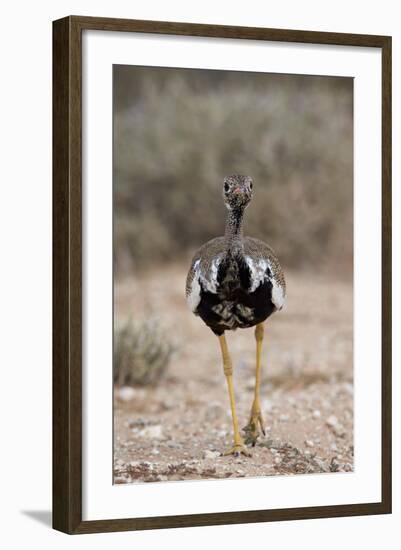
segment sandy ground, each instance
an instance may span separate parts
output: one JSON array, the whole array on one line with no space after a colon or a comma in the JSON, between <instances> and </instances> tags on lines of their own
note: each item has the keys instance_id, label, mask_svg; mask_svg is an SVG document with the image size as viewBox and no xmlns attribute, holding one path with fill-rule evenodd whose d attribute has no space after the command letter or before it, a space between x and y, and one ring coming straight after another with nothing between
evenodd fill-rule
<instances>
[{"instance_id":1,"label":"sandy ground","mask_svg":"<svg viewBox=\"0 0 401 550\"><path fill-rule=\"evenodd\" d=\"M353 470L353 388L352 365L352 285L329 277L296 272L287 274L288 297L286 307L267 320L264 341L261 401L267 432L251 450L252 458L220 456L232 444L232 427L227 390L217 339L201 320L190 313L183 298L186 266L172 266L136 279L126 279L117 283L115 290L115 312L119 319L157 315L178 349L167 371L157 386L128 389L115 388L114 447L114 483L124 483L192 479L224 478L305 473L348 472ZM254 391L255 345L253 328L226 334L234 366L234 381L240 426L244 426L248 419Z\"/></svg>"}]
</instances>

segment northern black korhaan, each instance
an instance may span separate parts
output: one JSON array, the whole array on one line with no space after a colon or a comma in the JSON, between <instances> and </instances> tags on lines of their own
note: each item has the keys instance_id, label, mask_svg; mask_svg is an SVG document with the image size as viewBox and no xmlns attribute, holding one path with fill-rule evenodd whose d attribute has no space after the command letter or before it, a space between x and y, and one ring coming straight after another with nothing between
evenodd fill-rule
<instances>
[{"instance_id":1,"label":"northern black korhaan","mask_svg":"<svg viewBox=\"0 0 401 550\"><path fill-rule=\"evenodd\" d=\"M192 312L203 320L219 338L230 401L234 432L234 445L225 454L243 455L250 456L239 431L235 405L232 375L233 369L224 334L226 330L241 328L255 327L256 349L256 370L255 393L248 424L244 429L246 437L245 443L255 444L261 432L265 433L260 404L261 352L264 329L263 322L273 313L282 308L285 300L286 290L284 275L274 251L263 241L253 238L243 236L243 219L245 210L253 197L253 182L249 176L233 175L224 179L223 190L223 198L228 211L224 236L213 239L204 244L194 255L186 282L186 298Z\"/></svg>"}]
</instances>

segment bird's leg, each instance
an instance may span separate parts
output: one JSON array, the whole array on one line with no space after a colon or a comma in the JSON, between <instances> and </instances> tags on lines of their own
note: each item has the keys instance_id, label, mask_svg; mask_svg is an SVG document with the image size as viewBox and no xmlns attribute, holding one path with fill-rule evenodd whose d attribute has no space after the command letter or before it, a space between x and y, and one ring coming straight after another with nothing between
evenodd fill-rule
<instances>
[{"instance_id":1,"label":"bird's leg","mask_svg":"<svg viewBox=\"0 0 401 550\"><path fill-rule=\"evenodd\" d=\"M228 351L226 340L223 333L219 338L223 361L224 373L226 377L231 408L234 434L234 446L224 453L224 455L228 455L232 454L236 456L243 454L247 456L251 456L244 443L239 431L238 422L236 412L234 390L232 377L233 373L231 358Z\"/></svg>"},{"instance_id":2,"label":"bird's leg","mask_svg":"<svg viewBox=\"0 0 401 550\"><path fill-rule=\"evenodd\" d=\"M251 410L250 419L244 430L246 434L246 443L255 446L257 439L260 434L260 430L265 436L265 429L260 406L260 394L261 372L261 354L264 331L263 323L261 323L256 326L255 330L256 348L256 365L255 388L254 398Z\"/></svg>"}]
</instances>

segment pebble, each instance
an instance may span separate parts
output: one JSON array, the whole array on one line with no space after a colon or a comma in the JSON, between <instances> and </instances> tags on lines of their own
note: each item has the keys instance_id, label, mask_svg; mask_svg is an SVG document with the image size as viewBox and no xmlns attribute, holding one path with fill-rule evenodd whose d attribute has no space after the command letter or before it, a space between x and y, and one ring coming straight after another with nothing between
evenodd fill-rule
<instances>
[{"instance_id":1,"label":"pebble","mask_svg":"<svg viewBox=\"0 0 401 550\"><path fill-rule=\"evenodd\" d=\"M306 440L305 443L306 446L311 448L314 447L314 442L311 440Z\"/></svg>"},{"instance_id":2,"label":"pebble","mask_svg":"<svg viewBox=\"0 0 401 550\"><path fill-rule=\"evenodd\" d=\"M263 410L267 412L269 412L272 410L273 406L271 400L265 399L264 399L261 404Z\"/></svg>"},{"instance_id":3,"label":"pebble","mask_svg":"<svg viewBox=\"0 0 401 550\"><path fill-rule=\"evenodd\" d=\"M145 426L152 425L152 422L147 418L143 418L141 417L127 422L127 423L124 424L129 426L127 427L134 428L144 428Z\"/></svg>"},{"instance_id":4,"label":"pebble","mask_svg":"<svg viewBox=\"0 0 401 550\"><path fill-rule=\"evenodd\" d=\"M162 425L155 425L153 426L148 426L141 430L138 435L141 437L157 439L162 439L163 437Z\"/></svg>"},{"instance_id":5,"label":"pebble","mask_svg":"<svg viewBox=\"0 0 401 550\"><path fill-rule=\"evenodd\" d=\"M118 390L118 394L117 394L119 399L124 402L128 402L135 398L136 392L137 391L133 388L129 386L123 386Z\"/></svg>"},{"instance_id":6,"label":"pebble","mask_svg":"<svg viewBox=\"0 0 401 550\"><path fill-rule=\"evenodd\" d=\"M281 414L279 418L280 421L283 422L287 422L289 419L289 415L285 414Z\"/></svg>"},{"instance_id":7,"label":"pebble","mask_svg":"<svg viewBox=\"0 0 401 550\"><path fill-rule=\"evenodd\" d=\"M335 425L332 428L336 436L341 437L345 436L346 432L346 431L343 425L339 423Z\"/></svg>"},{"instance_id":8,"label":"pebble","mask_svg":"<svg viewBox=\"0 0 401 550\"><path fill-rule=\"evenodd\" d=\"M320 410L316 410L318 409L314 410L312 414L313 418L317 419L321 417L321 413Z\"/></svg>"},{"instance_id":9,"label":"pebble","mask_svg":"<svg viewBox=\"0 0 401 550\"><path fill-rule=\"evenodd\" d=\"M219 457L220 455L221 454L217 451L205 450L203 453L203 458L206 459L214 459Z\"/></svg>"},{"instance_id":10,"label":"pebble","mask_svg":"<svg viewBox=\"0 0 401 550\"><path fill-rule=\"evenodd\" d=\"M131 477L127 476L118 476L114 478L114 482L117 483L127 483L131 481Z\"/></svg>"},{"instance_id":11,"label":"pebble","mask_svg":"<svg viewBox=\"0 0 401 550\"><path fill-rule=\"evenodd\" d=\"M327 473L330 472L330 468L328 464L324 461L317 457L315 457L314 462L320 467L322 471Z\"/></svg>"},{"instance_id":12,"label":"pebble","mask_svg":"<svg viewBox=\"0 0 401 550\"><path fill-rule=\"evenodd\" d=\"M330 415L326 421L326 424L331 427L333 427L337 425L338 424L338 420L336 416L335 415Z\"/></svg>"},{"instance_id":13,"label":"pebble","mask_svg":"<svg viewBox=\"0 0 401 550\"><path fill-rule=\"evenodd\" d=\"M166 410L170 410L174 409L175 405L173 401L169 400L163 400L161 403L161 407L165 409Z\"/></svg>"},{"instance_id":14,"label":"pebble","mask_svg":"<svg viewBox=\"0 0 401 550\"><path fill-rule=\"evenodd\" d=\"M344 383L343 385L343 389L348 395L353 396L353 385L349 383Z\"/></svg>"},{"instance_id":15,"label":"pebble","mask_svg":"<svg viewBox=\"0 0 401 550\"><path fill-rule=\"evenodd\" d=\"M274 458L274 462L277 464L281 463L281 458L277 456L277 457Z\"/></svg>"},{"instance_id":16,"label":"pebble","mask_svg":"<svg viewBox=\"0 0 401 550\"><path fill-rule=\"evenodd\" d=\"M174 441L171 441L167 443L167 446L170 448L179 449L183 446L179 443Z\"/></svg>"},{"instance_id":17,"label":"pebble","mask_svg":"<svg viewBox=\"0 0 401 550\"><path fill-rule=\"evenodd\" d=\"M278 439L269 439L264 443L262 444L266 447L273 450L274 449L281 449L285 445L284 442Z\"/></svg>"}]
</instances>

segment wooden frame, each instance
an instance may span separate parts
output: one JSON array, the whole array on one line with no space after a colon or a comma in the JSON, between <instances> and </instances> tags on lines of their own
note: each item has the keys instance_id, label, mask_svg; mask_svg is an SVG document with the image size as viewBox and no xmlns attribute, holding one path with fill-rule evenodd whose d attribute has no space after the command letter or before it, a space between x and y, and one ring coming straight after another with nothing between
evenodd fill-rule
<instances>
[{"instance_id":1,"label":"wooden frame","mask_svg":"<svg viewBox=\"0 0 401 550\"><path fill-rule=\"evenodd\" d=\"M391 37L383 36L332 33L274 29L99 18L73 16L54 21L53 26L53 302L53 528L70 534L259 522L390 513L391 509ZM200 514L192 515L86 521L82 521L82 362L82 302L81 131L81 36L84 29L210 37L214 37L355 46L380 48L382 52L382 494L381 501L364 504Z\"/></svg>"}]
</instances>

